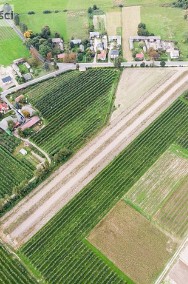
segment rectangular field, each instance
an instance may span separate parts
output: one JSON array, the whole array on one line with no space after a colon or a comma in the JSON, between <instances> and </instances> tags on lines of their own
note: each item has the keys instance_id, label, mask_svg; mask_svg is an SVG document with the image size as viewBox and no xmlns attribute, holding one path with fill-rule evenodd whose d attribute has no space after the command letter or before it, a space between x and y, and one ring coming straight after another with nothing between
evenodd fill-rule
<instances>
[{"instance_id":1,"label":"rectangular field","mask_svg":"<svg viewBox=\"0 0 188 284\"><path fill-rule=\"evenodd\" d=\"M183 238L188 228L188 160L182 154L177 155L170 150L167 150L157 161L135 185L131 189L126 195L125 199L127 202L132 204L146 216L156 222L175 237L179 238Z\"/></svg>"},{"instance_id":2,"label":"rectangular field","mask_svg":"<svg viewBox=\"0 0 188 284\"><path fill-rule=\"evenodd\" d=\"M109 36L119 35L118 34L118 28L119 30L122 26L122 15L121 11L115 11L111 12L111 11L106 13L106 20L107 32Z\"/></svg>"},{"instance_id":3,"label":"rectangular field","mask_svg":"<svg viewBox=\"0 0 188 284\"><path fill-rule=\"evenodd\" d=\"M137 34L138 25L141 21L140 8L140 6L134 6L130 7L126 7L122 8L122 23L123 45L123 57L126 58L127 61L131 61L132 59L132 54L129 47L129 40L130 36L136 36Z\"/></svg>"},{"instance_id":4,"label":"rectangular field","mask_svg":"<svg viewBox=\"0 0 188 284\"><path fill-rule=\"evenodd\" d=\"M125 194L156 161L169 147L176 139L187 132L188 124L188 106L184 104L181 100L178 100L135 140L105 169L89 184L42 229L27 243L20 249L20 253L24 255L43 276L50 284L62 283L63 282L74 284L93 283L109 283L113 284L134 283L126 277L123 277L121 273L109 265L104 258L100 257L93 251L85 245L84 241L91 231Z\"/></svg>"},{"instance_id":5,"label":"rectangular field","mask_svg":"<svg viewBox=\"0 0 188 284\"><path fill-rule=\"evenodd\" d=\"M27 57L29 56L29 52L28 50L23 44L21 40L18 36L10 27L4 26L0 26L0 65L6 65L4 66L10 65L13 61L14 59L22 57Z\"/></svg>"},{"instance_id":6,"label":"rectangular field","mask_svg":"<svg viewBox=\"0 0 188 284\"><path fill-rule=\"evenodd\" d=\"M107 257L120 269L136 283L145 284L150 284L154 282L156 276L161 272L169 258L171 257L175 249L176 245L171 239L166 236L134 209L126 205L124 201L120 201L110 212L92 231L89 235L88 240Z\"/></svg>"}]
</instances>

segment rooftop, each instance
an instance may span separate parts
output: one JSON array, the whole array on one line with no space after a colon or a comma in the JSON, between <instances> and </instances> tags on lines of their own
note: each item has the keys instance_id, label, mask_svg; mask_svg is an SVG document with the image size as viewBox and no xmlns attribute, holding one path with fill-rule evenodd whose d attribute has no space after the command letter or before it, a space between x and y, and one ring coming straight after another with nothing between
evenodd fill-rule
<instances>
[{"instance_id":1,"label":"rooftop","mask_svg":"<svg viewBox=\"0 0 188 284\"><path fill-rule=\"evenodd\" d=\"M12 80L13 79L9 76L2 78L2 82L5 83L11 82Z\"/></svg>"},{"instance_id":2,"label":"rooftop","mask_svg":"<svg viewBox=\"0 0 188 284\"><path fill-rule=\"evenodd\" d=\"M26 128L30 128L36 124L40 121L40 118L37 116L35 116L33 117L20 127L22 131L26 129Z\"/></svg>"}]
</instances>

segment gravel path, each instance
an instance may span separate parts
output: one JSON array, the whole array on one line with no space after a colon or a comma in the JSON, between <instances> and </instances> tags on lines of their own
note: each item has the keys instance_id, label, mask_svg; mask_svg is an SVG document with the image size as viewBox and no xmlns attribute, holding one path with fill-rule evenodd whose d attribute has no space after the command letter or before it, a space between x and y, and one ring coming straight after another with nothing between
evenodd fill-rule
<instances>
[{"instance_id":1,"label":"gravel path","mask_svg":"<svg viewBox=\"0 0 188 284\"><path fill-rule=\"evenodd\" d=\"M188 72L179 71L151 94L141 103L133 108L129 113L122 112L103 132L75 155L73 158L64 165L46 181L23 200L1 219L1 237L11 245L17 249L28 240L43 226L90 181L131 142L153 121L188 87Z\"/></svg>"}]
</instances>

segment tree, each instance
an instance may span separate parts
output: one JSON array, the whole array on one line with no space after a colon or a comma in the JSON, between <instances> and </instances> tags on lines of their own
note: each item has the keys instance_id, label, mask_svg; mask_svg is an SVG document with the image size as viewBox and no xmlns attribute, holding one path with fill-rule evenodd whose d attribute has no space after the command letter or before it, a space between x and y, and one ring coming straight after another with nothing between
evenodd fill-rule
<instances>
[{"instance_id":1,"label":"tree","mask_svg":"<svg viewBox=\"0 0 188 284\"><path fill-rule=\"evenodd\" d=\"M27 25L23 23L20 23L19 25L22 32L23 33L25 33L28 29Z\"/></svg>"},{"instance_id":2,"label":"tree","mask_svg":"<svg viewBox=\"0 0 188 284\"><path fill-rule=\"evenodd\" d=\"M146 24L142 23L141 22L138 26L138 28L141 28L146 29Z\"/></svg>"},{"instance_id":3,"label":"tree","mask_svg":"<svg viewBox=\"0 0 188 284\"><path fill-rule=\"evenodd\" d=\"M98 9L97 5L94 4L93 6L93 10L97 10Z\"/></svg>"},{"instance_id":4,"label":"tree","mask_svg":"<svg viewBox=\"0 0 188 284\"><path fill-rule=\"evenodd\" d=\"M42 56L46 58L47 54L52 51L51 50L51 49L48 45L42 44L39 46L39 52Z\"/></svg>"},{"instance_id":5,"label":"tree","mask_svg":"<svg viewBox=\"0 0 188 284\"><path fill-rule=\"evenodd\" d=\"M43 67L47 72L49 69L49 64L46 62L45 61Z\"/></svg>"},{"instance_id":6,"label":"tree","mask_svg":"<svg viewBox=\"0 0 188 284\"><path fill-rule=\"evenodd\" d=\"M160 63L161 68L162 67L165 67L166 63L163 59Z\"/></svg>"},{"instance_id":7,"label":"tree","mask_svg":"<svg viewBox=\"0 0 188 284\"><path fill-rule=\"evenodd\" d=\"M14 122L11 120L9 120L8 123L8 129L11 131L15 130L14 129Z\"/></svg>"},{"instance_id":8,"label":"tree","mask_svg":"<svg viewBox=\"0 0 188 284\"><path fill-rule=\"evenodd\" d=\"M19 14L14 14L14 24L17 26L19 26L20 22Z\"/></svg>"},{"instance_id":9,"label":"tree","mask_svg":"<svg viewBox=\"0 0 188 284\"><path fill-rule=\"evenodd\" d=\"M29 118L30 117L30 113L26 110L23 110L22 113L24 116L24 117Z\"/></svg>"},{"instance_id":10,"label":"tree","mask_svg":"<svg viewBox=\"0 0 188 284\"><path fill-rule=\"evenodd\" d=\"M150 47L148 51L148 55L151 59L155 60L158 59L160 55L159 54L155 49L151 47L151 49Z\"/></svg>"},{"instance_id":11,"label":"tree","mask_svg":"<svg viewBox=\"0 0 188 284\"><path fill-rule=\"evenodd\" d=\"M50 27L48 26L44 26L41 31L41 36L46 39L48 39L51 34Z\"/></svg>"},{"instance_id":12,"label":"tree","mask_svg":"<svg viewBox=\"0 0 188 284\"><path fill-rule=\"evenodd\" d=\"M90 6L88 9L88 13L91 14L92 14L93 10Z\"/></svg>"}]
</instances>

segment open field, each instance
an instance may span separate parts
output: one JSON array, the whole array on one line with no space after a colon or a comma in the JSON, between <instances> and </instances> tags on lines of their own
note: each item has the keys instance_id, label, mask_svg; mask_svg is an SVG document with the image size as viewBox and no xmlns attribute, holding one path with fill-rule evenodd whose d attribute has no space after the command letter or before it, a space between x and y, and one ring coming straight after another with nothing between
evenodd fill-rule
<instances>
[{"instance_id":1,"label":"open field","mask_svg":"<svg viewBox=\"0 0 188 284\"><path fill-rule=\"evenodd\" d=\"M125 69L122 74L116 93L115 104L115 109L111 117L111 121L117 117L122 111L128 110L132 108L136 105L140 103L144 98L156 90L167 80L174 74L176 73L177 69L169 68L171 69L158 68L160 69L145 69L141 70L134 68L136 69Z\"/></svg>"},{"instance_id":2,"label":"open field","mask_svg":"<svg viewBox=\"0 0 188 284\"><path fill-rule=\"evenodd\" d=\"M106 123L110 114L114 95L118 81L120 73L118 70L112 69L101 69L99 70L90 70L83 73L75 72L65 74L59 77L56 81L50 80L46 83L41 83L28 92L29 97L32 96L31 101L34 106L39 110L43 117L47 121L47 125L39 132L32 136L32 140L51 155L53 155L65 147L73 152L86 142L88 138ZM46 88L46 84L48 84L47 90ZM54 105L54 98L56 103Z\"/></svg>"},{"instance_id":3,"label":"open field","mask_svg":"<svg viewBox=\"0 0 188 284\"><path fill-rule=\"evenodd\" d=\"M121 11L113 11L112 13L111 11L106 13L106 23L107 29L106 29L109 36L119 35L118 34L118 29L121 29L122 25L122 15Z\"/></svg>"},{"instance_id":4,"label":"open field","mask_svg":"<svg viewBox=\"0 0 188 284\"><path fill-rule=\"evenodd\" d=\"M128 206L121 200L110 212L91 232L88 237L89 241L106 256L120 269L136 283L145 284L149 284L153 283L157 275L161 272L169 258L173 255L176 245L170 238L166 236L134 209Z\"/></svg>"},{"instance_id":5,"label":"open field","mask_svg":"<svg viewBox=\"0 0 188 284\"><path fill-rule=\"evenodd\" d=\"M132 59L132 54L129 47L129 40L130 36L134 36L137 35L138 24L141 22L140 7L141 6L135 6L131 7L126 7L122 8L122 28L123 40L122 44L123 50L123 57L126 58L127 61L131 61Z\"/></svg>"},{"instance_id":6,"label":"open field","mask_svg":"<svg viewBox=\"0 0 188 284\"><path fill-rule=\"evenodd\" d=\"M14 255L7 251L5 247L0 243L0 265L1 269L0 278L0 283L5 284L11 283L12 284L27 284L36 284L37 282L28 272L24 266L21 263Z\"/></svg>"},{"instance_id":7,"label":"open field","mask_svg":"<svg viewBox=\"0 0 188 284\"><path fill-rule=\"evenodd\" d=\"M125 283L125 278L115 270L110 268L103 259L99 257L82 242L89 233L114 205L150 167L178 136L184 134L188 126L187 116L188 114L188 107L181 101L177 101L162 115L143 133L130 145L103 171L75 198L66 206L37 234L25 245L21 248L21 252L28 257L32 263L50 283L56 283L61 282L66 279L66 283L100 283L101 279L106 283Z\"/></svg>"},{"instance_id":8,"label":"open field","mask_svg":"<svg viewBox=\"0 0 188 284\"><path fill-rule=\"evenodd\" d=\"M0 26L0 65L4 65L6 66L12 63L13 60L17 58L23 57L27 57L29 56L29 52L25 46L23 44L21 40L15 32L9 27L5 26L6 27Z\"/></svg>"}]
</instances>

